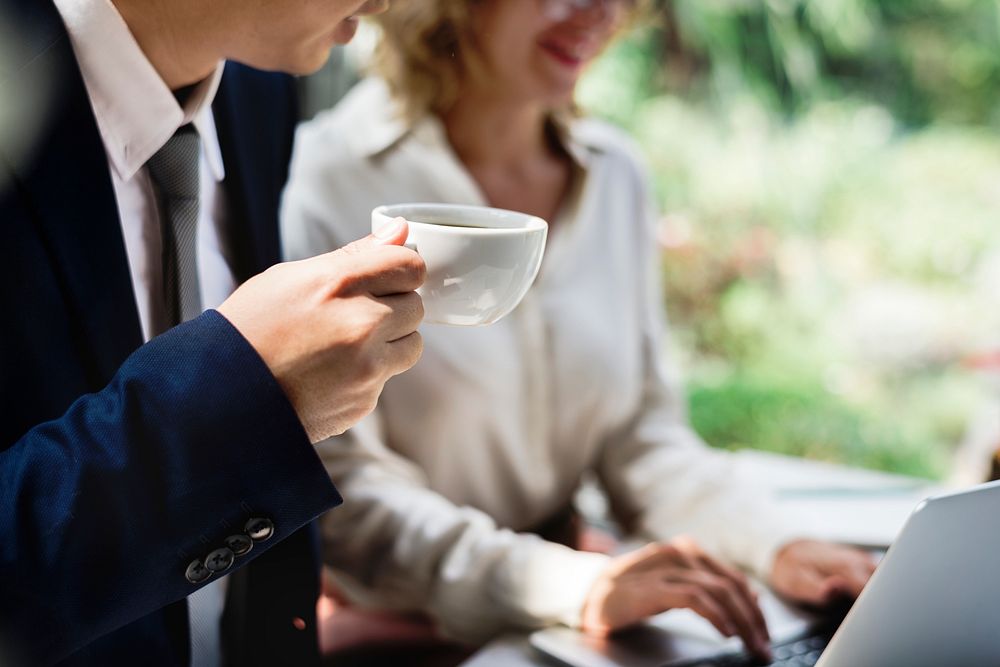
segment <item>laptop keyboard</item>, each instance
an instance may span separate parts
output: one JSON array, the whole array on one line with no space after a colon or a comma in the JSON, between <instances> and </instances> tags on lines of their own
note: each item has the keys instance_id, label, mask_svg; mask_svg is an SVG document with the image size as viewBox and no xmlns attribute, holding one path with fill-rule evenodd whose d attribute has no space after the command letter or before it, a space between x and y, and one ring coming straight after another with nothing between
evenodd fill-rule
<instances>
[{"instance_id":1,"label":"laptop keyboard","mask_svg":"<svg viewBox=\"0 0 1000 667\"><path fill-rule=\"evenodd\" d=\"M813 636L789 643L773 647L773 653L774 661L770 664L777 667L812 667L819 659L822 652L826 647L830 638L826 636Z\"/></svg>"},{"instance_id":2,"label":"laptop keyboard","mask_svg":"<svg viewBox=\"0 0 1000 667\"><path fill-rule=\"evenodd\" d=\"M756 662L744 655L732 655L719 657L697 663L697 667L747 667L765 664L769 667L813 667L819 659L823 650L829 642L829 635L824 634L807 637L781 644L772 645L773 661L769 663Z\"/></svg>"}]
</instances>

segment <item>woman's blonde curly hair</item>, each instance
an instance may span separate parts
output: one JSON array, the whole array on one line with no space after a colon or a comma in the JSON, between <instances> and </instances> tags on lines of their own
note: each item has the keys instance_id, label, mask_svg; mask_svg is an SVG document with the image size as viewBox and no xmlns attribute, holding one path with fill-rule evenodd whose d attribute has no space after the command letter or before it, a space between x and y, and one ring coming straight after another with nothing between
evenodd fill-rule
<instances>
[{"instance_id":1,"label":"woman's blonde curly hair","mask_svg":"<svg viewBox=\"0 0 1000 667\"><path fill-rule=\"evenodd\" d=\"M453 105L459 94L462 79L476 70L478 64L472 28L472 6L477 0L410 0L394 3L391 9L375 18L383 33L376 49L372 69L387 82L394 97L402 103L405 115L411 120L429 111L438 114L445 112Z\"/></svg>"},{"instance_id":2,"label":"woman's blonde curly hair","mask_svg":"<svg viewBox=\"0 0 1000 667\"><path fill-rule=\"evenodd\" d=\"M478 56L472 23L474 6L482 0L406 0L392 4L392 8L375 19L383 33L376 50L371 70L386 81L394 97L402 103L405 116L412 120L428 112L442 114L449 110L459 95L462 80L466 77L479 75L483 66ZM625 23L632 23L645 13L651 0L629 0L632 7Z\"/></svg>"}]
</instances>

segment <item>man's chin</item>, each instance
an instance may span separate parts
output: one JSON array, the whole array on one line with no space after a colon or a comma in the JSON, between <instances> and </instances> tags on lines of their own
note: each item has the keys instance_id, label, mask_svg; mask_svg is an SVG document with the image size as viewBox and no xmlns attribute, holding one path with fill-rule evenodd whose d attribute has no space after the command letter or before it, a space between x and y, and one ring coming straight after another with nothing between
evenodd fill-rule
<instances>
[{"instance_id":1,"label":"man's chin","mask_svg":"<svg viewBox=\"0 0 1000 667\"><path fill-rule=\"evenodd\" d=\"M360 20L356 17L350 17L340 22L334 30L333 41L337 44L343 45L351 41L357 32Z\"/></svg>"},{"instance_id":2,"label":"man's chin","mask_svg":"<svg viewBox=\"0 0 1000 667\"><path fill-rule=\"evenodd\" d=\"M334 46L348 43L354 36L358 27L358 19L344 19L330 32L325 33L321 38L306 42L300 42L297 49L287 49L283 51L273 51L266 56L249 57L242 59L237 56L231 56L232 59L262 70L277 71L299 76L312 74L320 69L328 60Z\"/></svg>"},{"instance_id":3,"label":"man's chin","mask_svg":"<svg viewBox=\"0 0 1000 667\"><path fill-rule=\"evenodd\" d=\"M298 76L303 76L312 74L318 71L326 64L329 59L333 44L329 44L326 48L318 48L305 53L299 53L298 57L287 60L277 67L266 67L262 69L278 70L287 74Z\"/></svg>"}]
</instances>

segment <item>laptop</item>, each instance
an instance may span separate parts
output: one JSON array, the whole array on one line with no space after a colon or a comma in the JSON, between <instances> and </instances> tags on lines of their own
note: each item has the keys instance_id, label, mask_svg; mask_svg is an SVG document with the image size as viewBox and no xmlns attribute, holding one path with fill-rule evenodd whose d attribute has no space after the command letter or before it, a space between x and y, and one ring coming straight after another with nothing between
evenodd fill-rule
<instances>
[{"instance_id":1,"label":"laptop","mask_svg":"<svg viewBox=\"0 0 1000 667\"><path fill-rule=\"evenodd\" d=\"M837 628L837 619L812 615L785 604L772 595L764 593L760 600L774 644L775 665L802 667L922 667L1000 665L1000 481L929 498L917 505L868 584ZM753 665L734 639L723 639L707 621L686 610L673 610L606 640L593 638L567 628L550 628L531 634L531 644L545 654L574 667L657 667Z\"/></svg>"}]
</instances>

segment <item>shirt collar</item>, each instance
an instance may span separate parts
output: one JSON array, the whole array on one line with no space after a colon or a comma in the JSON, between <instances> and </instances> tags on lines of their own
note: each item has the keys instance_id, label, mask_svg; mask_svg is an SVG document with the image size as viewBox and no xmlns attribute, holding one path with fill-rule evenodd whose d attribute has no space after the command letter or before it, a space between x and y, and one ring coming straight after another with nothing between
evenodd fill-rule
<instances>
[{"instance_id":1,"label":"shirt collar","mask_svg":"<svg viewBox=\"0 0 1000 667\"><path fill-rule=\"evenodd\" d=\"M358 156L373 157L388 149L409 133L417 124L406 122L401 106L393 98L386 83L380 78L370 78L361 82L349 97L357 99L357 118L352 113L351 130L347 140L350 147Z\"/></svg>"},{"instance_id":2,"label":"shirt collar","mask_svg":"<svg viewBox=\"0 0 1000 667\"><path fill-rule=\"evenodd\" d=\"M119 13L110 0L54 0L67 28L95 114L99 131L112 166L122 180L130 180L182 125L193 123L201 136L206 162L216 181L224 179L224 168L211 116L211 106L222 75L223 63L219 63L212 75L198 84L182 107L144 54Z\"/></svg>"}]
</instances>

